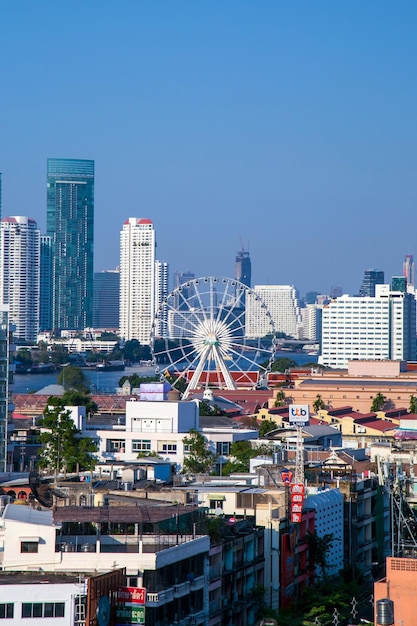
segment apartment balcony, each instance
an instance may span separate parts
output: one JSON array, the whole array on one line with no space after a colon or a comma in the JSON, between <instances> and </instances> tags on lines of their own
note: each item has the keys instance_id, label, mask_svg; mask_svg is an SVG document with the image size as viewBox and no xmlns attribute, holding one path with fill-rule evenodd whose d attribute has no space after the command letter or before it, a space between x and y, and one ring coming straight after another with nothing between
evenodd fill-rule
<instances>
[{"instance_id":1,"label":"apartment balcony","mask_svg":"<svg viewBox=\"0 0 417 626\"><path fill-rule=\"evenodd\" d=\"M205 587L206 583L206 578L204 575L197 577L191 581L190 586L192 591L196 591Z\"/></svg>"},{"instance_id":2,"label":"apartment balcony","mask_svg":"<svg viewBox=\"0 0 417 626\"><path fill-rule=\"evenodd\" d=\"M222 569L222 564L220 563L215 565L210 566L209 573L209 580L212 581L217 579L221 577Z\"/></svg>"},{"instance_id":3,"label":"apartment balcony","mask_svg":"<svg viewBox=\"0 0 417 626\"><path fill-rule=\"evenodd\" d=\"M146 599L146 607L156 607L154 608L160 607L168 603L173 601L174 597L174 588L169 588L161 592L147 592Z\"/></svg>"},{"instance_id":4,"label":"apartment balcony","mask_svg":"<svg viewBox=\"0 0 417 626\"><path fill-rule=\"evenodd\" d=\"M174 585L173 592L174 590L174 598L180 598L184 596L189 595L190 591L190 582L185 582L180 584Z\"/></svg>"}]
</instances>

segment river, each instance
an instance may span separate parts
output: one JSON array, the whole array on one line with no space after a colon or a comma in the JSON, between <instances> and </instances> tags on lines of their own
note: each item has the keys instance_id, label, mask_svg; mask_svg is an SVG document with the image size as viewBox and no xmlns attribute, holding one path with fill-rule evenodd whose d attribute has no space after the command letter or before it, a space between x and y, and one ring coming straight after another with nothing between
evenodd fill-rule
<instances>
[{"instance_id":1,"label":"river","mask_svg":"<svg viewBox=\"0 0 417 626\"><path fill-rule=\"evenodd\" d=\"M87 369L83 370L90 382L91 391L94 393L115 393L119 381L122 376L128 376L136 374L142 377L149 377L155 375L155 368L147 366L137 366L126 367L124 371L104 372L93 369L91 370ZM57 383L58 372L46 374L15 374L12 392L20 394L36 392L49 385ZM281 351L276 353L276 358L288 358L293 360L300 366L308 363L317 362L317 356L308 355L302 352L297 352Z\"/></svg>"}]
</instances>

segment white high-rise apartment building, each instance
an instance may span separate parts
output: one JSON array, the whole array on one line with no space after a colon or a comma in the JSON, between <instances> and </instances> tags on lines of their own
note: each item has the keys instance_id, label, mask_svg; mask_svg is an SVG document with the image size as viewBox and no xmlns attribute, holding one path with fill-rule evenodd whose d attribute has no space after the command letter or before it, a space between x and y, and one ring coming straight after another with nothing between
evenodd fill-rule
<instances>
[{"instance_id":1,"label":"white high-rise apartment building","mask_svg":"<svg viewBox=\"0 0 417 626\"><path fill-rule=\"evenodd\" d=\"M40 299L40 232L35 221L31 218L20 216L4 217L1 222L0 249L1 253L0 266L0 304L9 306L9 320L17 327L14 333L15 337L30 343L36 343L39 329Z\"/></svg>"},{"instance_id":2,"label":"white high-rise apartment building","mask_svg":"<svg viewBox=\"0 0 417 626\"><path fill-rule=\"evenodd\" d=\"M321 321L322 305L311 304L307 304L305 308L301 309L302 325L302 336L304 339L308 339L316 341L321 341Z\"/></svg>"},{"instance_id":3,"label":"white high-rise apartment building","mask_svg":"<svg viewBox=\"0 0 417 626\"><path fill-rule=\"evenodd\" d=\"M390 290L389 285L376 285L375 297L365 297L344 295L324 306L322 316L322 345L319 363L332 368L347 368L349 360L381 360L385 359L396 360L416 360L416 307L414 294Z\"/></svg>"},{"instance_id":4,"label":"white high-rise apartment building","mask_svg":"<svg viewBox=\"0 0 417 626\"><path fill-rule=\"evenodd\" d=\"M124 223L120 238L120 334L126 341L136 339L143 345L150 345L151 331L155 310L155 232L152 221L147 218L130 218Z\"/></svg>"},{"instance_id":5,"label":"white high-rise apartment building","mask_svg":"<svg viewBox=\"0 0 417 626\"><path fill-rule=\"evenodd\" d=\"M167 262L156 260L155 263L155 312L157 312L163 303L164 299L168 296L169 290L168 286L169 276L169 267ZM167 310L165 306L165 310L161 310L161 313L158 317L158 325L156 329L156 334L161 337L167 337Z\"/></svg>"},{"instance_id":6,"label":"white high-rise apartment building","mask_svg":"<svg viewBox=\"0 0 417 626\"><path fill-rule=\"evenodd\" d=\"M274 323L276 332L282 332L289 336L298 338L301 328L301 316L297 292L295 286L283 285L256 285L253 289L254 294L248 293L246 297L246 337L261 337L271 332L268 322L263 309L263 303L267 307ZM259 295L259 300L255 297Z\"/></svg>"}]
</instances>

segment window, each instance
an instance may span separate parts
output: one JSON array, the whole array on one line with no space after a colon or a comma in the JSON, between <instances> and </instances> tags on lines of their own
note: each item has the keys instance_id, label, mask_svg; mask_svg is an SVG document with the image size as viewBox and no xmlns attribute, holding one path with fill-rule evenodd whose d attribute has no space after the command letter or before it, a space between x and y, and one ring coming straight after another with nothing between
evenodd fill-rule
<instances>
[{"instance_id":1,"label":"window","mask_svg":"<svg viewBox=\"0 0 417 626\"><path fill-rule=\"evenodd\" d=\"M107 440L106 445L106 451L109 452L124 452L125 450L125 440Z\"/></svg>"},{"instance_id":2,"label":"window","mask_svg":"<svg viewBox=\"0 0 417 626\"><path fill-rule=\"evenodd\" d=\"M217 442L216 447L216 451L218 455L227 456L230 454L230 442Z\"/></svg>"},{"instance_id":3,"label":"window","mask_svg":"<svg viewBox=\"0 0 417 626\"><path fill-rule=\"evenodd\" d=\"M151 441L149 440L132 440L132 452L150 452L151 450Z\"/></svg>"},{"instance_id":4,"label":"window","mask_svg":"<svg viewBox=\"0 0 417 626\"><path fill-rule=\"evenodd\" d=\"M42 617L46 618L63 617L65 616L65 602L58 602L54 603L22 603L22 618L35 618Z\"/></svg>"},{"instance_id":5,"label":"window","mask_svg":"<svg viewBox=\"0 0 417 626\"><path fill-rule=\"evenodd\" d=\"M161 441L159 442L158 443L158 452L169 454L176 454L177 450L177 444L174 442L165 441Z\"/></svg>"},{"instance_id":6,"label":"window","mask_svg":"<svg viewBox=\"0 0 417 626\"><path fill-rule=\"evenodd\" d=\"M14 615L14 604L12 603L1 603L0 606L0 619L13 619Z\"/></svg>"},{"instance_id":7,"label":"window","mask_svg":"<svg viewBox=\"0 0 417 626\"><path fill-rule=\"evenodd\" d=\"M21 541L21 548L20 552L23 553L38 553L38 545L39 545L37 541Z\"/></svg>"}]
</instances>

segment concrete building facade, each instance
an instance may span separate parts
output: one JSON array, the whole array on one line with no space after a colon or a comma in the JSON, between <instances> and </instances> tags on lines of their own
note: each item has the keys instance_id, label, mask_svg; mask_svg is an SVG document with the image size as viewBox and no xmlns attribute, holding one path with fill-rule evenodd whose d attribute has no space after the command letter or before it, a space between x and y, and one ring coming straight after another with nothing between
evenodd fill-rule
<instances>
[{"instance_id":1,"label":"concrete building facade","mask_svg":"<svg viewBox=\"0 0 417 626\"><path fill-rule=\"evenodd\" d=\"M9 307L9 319L16 326L15 337L30 343L36 343L39 326L40 266L40 232L34 219L22 216L13 216L3 218L0 224L0 248L1 252L0 261L0 303Z\"/></svg>"},{"instance_id":2,"label":"concrete building facade","mask_svg":"<svg viewBox=\"0 0 417 626\"><path fill-rule=\"evenodd\" d=\"M370 359L377 360L391 359L396 360L416 360L416 304L414 294L390 291L389 285L376 285L375 297L343 296L323 307L322 322L322 343L319 363L332 368L345 368L350 360Z\"/></svg>"},{"instance_id":3,"label":"concrete building facade","mask_svg":"<svg viewBox=\"0 0 417 626\"><path fill-rule=\"evenodd\" d=\"M253 293L246 294L246 336L255 338L264 336L271 332L271 328L265 315L262 309L266 306L270 314L277 332L282 332L289 336L298 338L301 328L301 315L297 291L294 286L284 285L255 285L253 289Z\"/></svg>"},{"instance_id":4,"label":"concrete building facade","mask_svg":"<svg viewBox=\"0 0 417 626\"><path fill-rule=\"evenodd\" d=\"M120 236L120 334L125 341L136 339L143 345L149 345L151 340L151 332L155 309L155 231L152 221L147 218L129 218L124 224Z\"/></svg>"}]
</instances>

